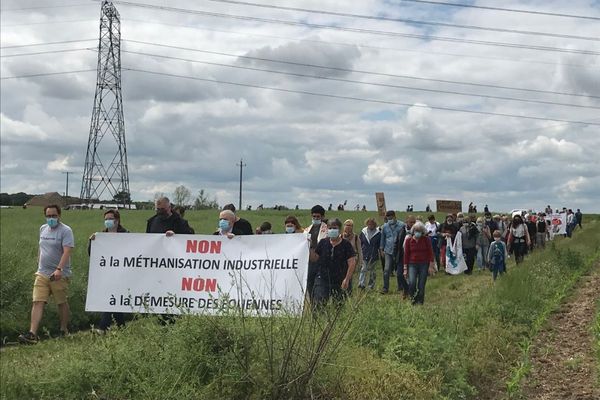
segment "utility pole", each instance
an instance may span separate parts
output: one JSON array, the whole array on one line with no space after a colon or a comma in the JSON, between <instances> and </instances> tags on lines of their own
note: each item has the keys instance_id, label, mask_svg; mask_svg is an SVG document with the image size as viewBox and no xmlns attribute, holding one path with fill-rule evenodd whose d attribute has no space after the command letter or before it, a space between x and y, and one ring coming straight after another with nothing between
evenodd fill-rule
<instances>
[{"instance_id":1,"label":"utility pole","mask_svg":"<svg viewBox=\"0 0 600 400\"><path fill-rule=\"evenodd\" d=\"M241 210L242 208L242 186L243 168L248 165L243 163L243 159L240 159L240 163L235 165L240 167L239 189L239 201L238 210Z\"/></svg>"},{"instance_id":2,"label":"utility pole","mask_svg":"<svg viewBox=\"0 0 600 400\"><path fill-rule=\"evenodd\" d=\"M68 198L69 182L69 175L74 173L71 171L64 171L66 172L62 172L62 174L66 174L66 183L65 198Z\"/></svg>"}]
</instances>

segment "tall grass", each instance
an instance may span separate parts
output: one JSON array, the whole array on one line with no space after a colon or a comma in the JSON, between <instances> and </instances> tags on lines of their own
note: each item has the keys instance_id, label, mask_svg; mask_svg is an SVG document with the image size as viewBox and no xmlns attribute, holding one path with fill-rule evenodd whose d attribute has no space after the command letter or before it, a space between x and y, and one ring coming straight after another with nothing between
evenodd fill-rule
<instances>
[{"instance_id":1,"label":"tall grass","mask_svg":"<svg viewBox=\"0 0 600 400\"><path fill-rule=\"evenodd\" d=\"M584 231L576 231L573 240L558 239L543 252L536 252L517 268L512 262L507 273L494 283L488 273L453 277L440 274L428 281L425 306L415 308L394 295L381 296L375 293L357 294L342 308L331 307L316 315L251 318L238 314L213 317L184 315L173 325L160 326L154 318L139 318L105 336L94 336L86 331L67 339L46 340L36 346L4 348L0 362L2 381L0 392L3 398L205 399L265 399L295 398L340 399L480 399L501 397L518 388L519 374L526 372L526 345L550 311L571 288L579 275L588 269L600 254L600 235L597 222L588 222ZM47 373L49 366L60 374Z\"/></svg>"}]
</instances>

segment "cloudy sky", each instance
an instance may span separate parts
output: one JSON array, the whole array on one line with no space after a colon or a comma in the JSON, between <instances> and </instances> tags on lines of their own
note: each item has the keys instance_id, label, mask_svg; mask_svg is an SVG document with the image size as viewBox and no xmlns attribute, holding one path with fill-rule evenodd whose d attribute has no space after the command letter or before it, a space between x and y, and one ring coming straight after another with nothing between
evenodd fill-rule
<instances>
[{"instance_id":1,"label":"cloudy sky","mask_svg":"<svg viewBox=\"0 0 600 400\"><path fill-rule=\"evenodd\" d=\"M149 201L158 191L169 195L182 183L195 193L202 188L221 203L238 202L239 159L244 159L244 206L281 204L306 208L316 204L360 203L375 209L375 192L385 191L388 208L404 209L408 203L421 210L438 199L456 199L500 210L525 207L564 206L600 213L600 0L456 1L464 4L538 11L569 16L435 5L413 1L391 0L336 1L332 0L247 0L268 7L211 0L178 1L136 0L115 4L121 16L124 114L132 199ZM80 193L96 81L95 71L10 79L19 76L96 69L100 3L86 0L2 1L1 38L1 191L39 193L65 190L65 171L71 171L70 195Z\"/></svg>"}]
</instances>

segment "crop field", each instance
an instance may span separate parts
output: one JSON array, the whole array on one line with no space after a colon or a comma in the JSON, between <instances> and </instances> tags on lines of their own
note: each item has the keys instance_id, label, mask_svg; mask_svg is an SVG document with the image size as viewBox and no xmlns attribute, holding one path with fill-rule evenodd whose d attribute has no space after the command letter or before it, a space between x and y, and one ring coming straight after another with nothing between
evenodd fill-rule
<instances>
[{"instance_id":1,"label":"crop field","mask_svg":"<svg viewBox=\"0 0 600 400\"><path fill-rule=\"evenodd\" d=\"M576 286L579 278L597 266L600 258L600 218L586 215L584 230L576 230L572 239L558 238L544 250L532 253L519 268L510 261L507 274L493 284L490 272L475 272L470 276L450 276L440 273L428 280L425 306L415 307L396 294L355 293L343 308L330 308L321 314L272 318L182 316L172 325L159 324L154 317L137 316L124 327L99 337L88 330L97 323L100 315L84 312L88 267L87 244L89 235L102 229L102 211L63 211L62 221L73 228L77 244L72 259L73 273L70 294L72 336L57 339L58 317L53 303L47 305L39 335L44 339L36 346L10 346L18 334L28 329L33 275L36 269L38 229L44 220L41 208L0 210L1 245L0 334L3 339L0 394L2 398L87 399L241 399L308 399L500 399L521 397L521 383L528 370L528 343L548 316ZM296 215L304 227L310 223L310 212L265 210L240 213L255 226L270 220L276 233L282 233L285 216ZM218 211L188 211L185 216L198 233L211 234L217 225ZM122 211L122 224L132 232L143 232L152 211ZM376 212L332 211L326 217L353 218L357 227ZM377 288L381 286L381 268L377 266Z\"/></svg>"}]
</instances>

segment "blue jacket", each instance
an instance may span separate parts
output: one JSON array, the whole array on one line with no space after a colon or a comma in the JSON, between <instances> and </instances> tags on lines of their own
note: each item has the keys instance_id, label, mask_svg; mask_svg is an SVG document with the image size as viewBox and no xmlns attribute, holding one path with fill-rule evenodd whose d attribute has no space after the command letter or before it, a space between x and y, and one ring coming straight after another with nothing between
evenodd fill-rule
<instances>
[{"instance_id":1,"label":"blue jacket","mask_svg":"<svg viewBox=\"0 0 600 400\"><path fill-rule=\"evenodd\" d=\"M368 239L367 232L368 228L364 227L360 234L360 238L363 260L369 262L377 260L379 256L378 252L380 247L381 232L379 228L376 228L376 232L370 240Z\"/></svg>"},{"instance_id":2,"label":"blue jacket","mask_svg":"<svg viewBox=\"0 0 600 400\"><path fill-rule=\"evenodd\" d=\"M394 254L396 242L400 232L404 229L405 224L401 221L397 221L393 226L388 222L384 224L381 230L381 236L380 247L385 253L390 255Z\"/></svg>"}]
</instances>

